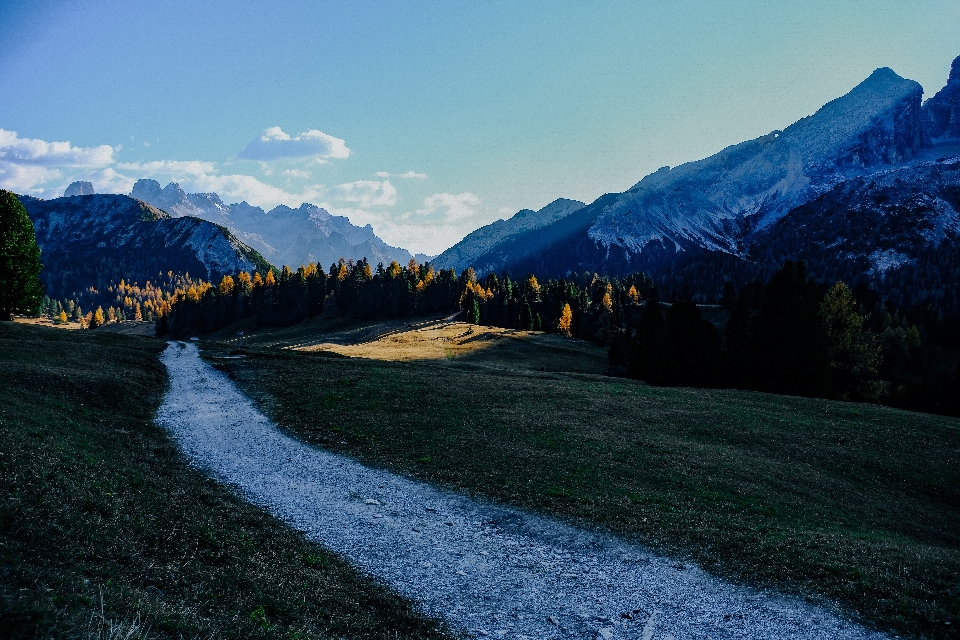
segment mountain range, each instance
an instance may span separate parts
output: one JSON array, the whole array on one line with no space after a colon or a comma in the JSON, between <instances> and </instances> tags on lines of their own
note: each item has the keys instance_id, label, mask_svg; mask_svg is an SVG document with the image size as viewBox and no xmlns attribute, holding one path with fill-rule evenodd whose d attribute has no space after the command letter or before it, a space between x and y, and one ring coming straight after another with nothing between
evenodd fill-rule
<instances>
[{"instance_id":1,"label":"mountain range","mask_svg":"<svg viewBox=\"0 0 960 640\"><path fill-rule=\"evenodd\" d=\"M281 204L268 212L244 202L227 206L216 193L187 193L175 182L162 188L156 180L141 179L133 187L130 196L164 210L174 217L193 216L227 227L240 239L276 265L287 265L293 268L315 262L325 268L341 259L358 259L366 257L375 266L379 261L388 264L394 260L404 265L415 256L405 249L390 246L376 236L371 225L360 227L352 224L347 217L330 215L325 209L305 202L296 210ZM417 259L423 262L430 257L419 255Z\"/></svg>"},{"instance_id":2,"label":"mountain range","mask_svg":"<svg viewBox=\"0 0 960 640\"><path fill-rule=\"evenodd\" d=\"M587 270L613 275L645 270L667 289L683 280L701 300L717 300L725 281L770 275L765 271L787 259L807 259L820 277L833 277L841 271L855 279L868 279L882 285L891 272L917 265L923 253L957 241L959 207L954 196L957 155L960 151L960 60L955 59L946 86L924 103L922 86L882 67L846 94L786 128L724 149L705 159L655 171L625 192L608 194L541 225L527 228L517 225L491 242L477 243L474 236L495 225L478 230L437 258L462 267L468 264L481 272L504 271L560 277ZM848 210L861 212L863 224L879 224L888 232L849 236L853 223L848 217L828 215L819 205L843 200ZM817 227L816 240L809 233L815 218ZM844 248L843 255L820 247Z\"/></svg>"},{"instance_id":3,"label":"mountain range","mask_svg":"<svg viewBox=\"0 0 960 640\"><path fill-rule=\"evenodd\" d=\"M55 299L73 298L90 287L102 291L123 279L141 284L169 271L216 283L224 276L242 271L265 270L270 266L260 254L239 240L225 227L192 217L173 218L168 213L125 195L93 194L42 200L26 196L19 197L34 225L44 267L41 274L46 294Z\"/></svg>"},{"instance_id":4,"label":"mountain range","mask_svg":"<svg viewBox=\"0 0 960 640\"><path fill-rule=\"evenodd\" d=\"M922 86L881 67L849 92L787 127L730 147L704 159L655 171L624 192L606 194L589 204L560 198L538 211L526 210L478 229L432 260L437 267L558 277L587 272L615 275L643 271L651 275L666 298L688 291L698 302L718 301L727 281L739 287L756 278L766 278L786 259L803 259L821 280L865 281L904 305L928 300L947 310L957 311L960 261L960 60L955 59L945 87L924 102ZM136 182L130 196L94 195L91 183L73 183L66 197L49 201L22 198L38 230L51 292L64 292L72 286L89 286L92 262L115 265L149 263L160 270L182 269L207 279L268 263L296 266L314 261L324 266L343 258L406 263L412 254L379 240L370 226L359 227L314 205L279 206L268 212L244 202L227 206L216 193L186 193L178 186L145 179Z\"/></svg>"}]
</instances>

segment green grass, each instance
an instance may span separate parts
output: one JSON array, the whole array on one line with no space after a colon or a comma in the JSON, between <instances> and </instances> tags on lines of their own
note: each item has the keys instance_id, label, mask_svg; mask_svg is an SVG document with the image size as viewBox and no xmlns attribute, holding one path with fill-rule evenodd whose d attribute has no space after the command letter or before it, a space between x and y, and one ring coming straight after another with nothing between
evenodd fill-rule
<instances>
[{"instance_id":1,"label":"green grass","mask_svg":"<svg viewBox=\"0 0 960 640\"><path fill-rule=\"evenodd\" d=\"M0 612L0 637L48 638L105 636L110 632L142 630L122 637L217 638L311 638L315 637L450 638L435 622L413 611L410 604L197 471L189 468L168 436L151 422L167 382L157 355L165 345L157 340L90 331L68 331L0 323Z\"/></svg>"},{"instance_id":2,"label":"green grass","mask_svg":"<svg viewBox=\"0 0 960 640\"><path fill-rule=\"evenodd\" d=\"M818 601L839 601L846 614L875 627L918 637L958 638L960 630L960 420L865 405L733 391L656 388L629 381L584 375L508 374L329 356L250 346L245 359L215 360L280 425L307 441L413 477L618 533L695 562L719 575L753 585L773 587ZM207 342L208 355L217 355L218 344Z\"/></svg>"}]
</instances>

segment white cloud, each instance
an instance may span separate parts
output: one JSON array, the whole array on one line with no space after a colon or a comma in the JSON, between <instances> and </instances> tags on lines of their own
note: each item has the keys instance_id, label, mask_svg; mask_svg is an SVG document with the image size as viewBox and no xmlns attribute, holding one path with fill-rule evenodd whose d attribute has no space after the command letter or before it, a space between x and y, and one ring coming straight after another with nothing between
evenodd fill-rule
<instances>
[{"instance_id":1,"label":"white cloud","mask_svg":"<svg viewBox=\"0 0 960 640\"><path fill-rule=\"evenodd\" d=\"M296 169L286 169L283 173L291 177L296 178L305 179L310 178L312 174L308 171Z\"/></svg>"},{"instance_id":2,"label":"white cloud","mask_svg":"<svg viewBox=\"0 0 960 640\"><path fill-rule=\"evenodd\" d=\"M206 175L191 177L181 185L186 191L217 192L225 202L232 203L244 200L251 204L268 209L280 204L296 207L305 202L314 201L323 195L325 189L320 185L313 185L297 193L293 193L264 183L251 176L238 174L228 175Z\"/></svg>"},{"instance_id":3,"label":"white cloud","mask_svg":"<svg viewBox=\"0 0 960 640\"><path fill-rule=\"evenodd\" d=\"M58 179L62 176L60 170L34 165L23 165L0 160L0 187L17 193L33 195L39 197L46 197L45 190L37 186Z\"/></svg>"},{"instance_id":4,"label":"white cloud","mask_svg":"<svg viewBox=\"0 0 960 640\"><path fill-rule=\"evenodd\" d=\"M74 146L69 142L47 142L43 140L19 137L16 131L0 129L0 160L23 165L86 167L104 167L113 163L113 148L108 145L87 148Z\"/></svg>"},{"instance_id":5,"label":"white cloud","mask_svg":"<svg viewBox=\"0 0 960 640\"><path fill-rule=\"evenodd\" d=\"M417 209L414 213L419 216L436 218L438 213L441 219L452 222L472 218L477 214L481 199L475 194L468 192L458 194L438 193L425 198L423 208Z\"/></svg>"},{"instance_id":6,"label":"white cloud","mask_svg":"<svg viewBox=\"0 0 960 640\"><path fill-rule=\"evenodd\" d=\"M361 207L384 206L394 206L397 201L397 189L386 179L382 182L374 181L358 181L339 185L333 189L333 193L337 199L348 202L358 202Z\"/></svg>"},{"instance_id":7,"label":"white cloud","mask_svg":"<svg viewBox=\"0 0 960 640\"><path fill-rule=\"evenodd\" d=\"M477 226L492 220L480 220L480 198L473 193L466 192L458 194L442 193L433 194L424 200L423 207L410 212L398 214L385 210L372 211L364 208L344 208L321 203L331 214L347 216L353 224L360 225L371 224L377 235L389 244L402 247L414 252L421 252L430 255L437 255L460 240Z\"/></svg>"},{"instance_id":8,"label":"white cloud","mask_svg":"<svg viewBox=\"0 0 960 640\"><path fill-rule=\"evenodd\" d=\"M411 170L405 173L399 174L392 174L388 172L377 172L376 175L378 177L385 178L396 177L394 178L415 179L427 179L428 175L424 173L417 173Z\"/></svg>"},{"instance_id":9,"label":"white cloud","mask_svg":"<svg viewBox=\"0 0 960 640\"><path fill-rule=\"evenodd\" d=\"M266 129L260 137L252 141L237 155L241 158L262 161L270 161L284 159L313 158L323 160L328 158L341 159L349 157L350 151L346 146L345 141L317 130L309 130L293 138L277 126Z\"/></svg>"},{"instance_id":10,"label":"white cloud","mask_svg":"<svg viewBox=\"0 0 960 640\"><path fill-rule=\"evenodd\" d=\"M108 167L93 174L88 176L87 179L92 182L97 193L122 193L126 194L131 191L136 180L136 178L120 174L112 168Z\"/></svg>"}]
</instances>

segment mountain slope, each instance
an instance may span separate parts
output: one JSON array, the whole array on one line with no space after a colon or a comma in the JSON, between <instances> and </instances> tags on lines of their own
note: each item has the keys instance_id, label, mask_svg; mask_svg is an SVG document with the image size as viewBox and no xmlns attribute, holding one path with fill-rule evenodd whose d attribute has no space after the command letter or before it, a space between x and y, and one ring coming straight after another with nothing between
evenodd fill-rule
<instances>
[{"instance_id":1,"label":"mountain slope","mask_svg":"<svg viewBox=\"0 0 960 640\"><path fill-rule=\"evenodd\" d=\"M763 274L772 273L785 256L806 261L817 276L828 282L843 280L850 283L867 280L882 292L895 298L895 304L902 307L931 302L944 312L959 312L958 302L960 261L960 155L943 160L898 168L846 181L811 202L796 208L780 221L755 237L747 254Z\"/></svg>"},{"instance_id":2,"label":"mountain slope","mask_svg":"<svg viewBox=\"0 0 960 640\"><path fill-rule=\"evenodd\" d=\"M216 193L186 193L174 182L162 188L155 180L141 179L134 186L130 196L148 203L175 216L194 216L228 227L238 238L258 251L273 263L295 267L315 261L325 268L341 258L352 259L366 258L372 263L396 261L404 265L413 257L408 251L388 245L376 236L371 226L358 227L350 223L347 217L330 215L325 209L306 203L295 209L281 205L268 212L244 202L226 206Z\"/></svg>"},{"instance_id":3,"label":"mountain slope","mask_svg":"<svg viewBox=\"0 0 960 640\"><path fill-rule=\"evenodd\" d=\"M726 149L707 159L652 173L600 212L588 235L606 248L616 244L631 253L640 253L649 243L672 244L679 250L692 246L736 254L741 236L751 228L762 228L773 223L794 207L808 201L845 178L881 165L900 163L913 157L922 145L920 111L922 88L915 82L901 78L888 68L881 68L850 92L787 128Z\"/></svg>"},{"instance_id":4,"label":"mountain slope","mask_svg":"<svg viewBox=\"0 0 960 640\"><path fill-rule=\"evenodd\" d=\"M536 211L523 209L507 220L500 220L484 226L467 235L464 239L435 258L433 264L441 269L454 268L459 272L470 266L480 266L475 264L479 257L492 251L497 245L518 234L533 230L539 229L564 218L586 206L583 202L561 198Z\"/></svg>"},{"instance_id":5,"label":"mountain slope","mask_svg":"<svg viewBox=\"0 0 960 640\"><path fill-rule=\"evenodd\" d=\"M194 217L173 218L167 213L127 196L103 194L66 197L50 200L40 200L26 196L20 198L33 222L44 265L42 277L47 295L57 299L64 298L89 287L102 289L123 279L141 284L161 273L172 271L215 282L223 276L241 271L266 270L270 266L258 253L238 240L225 228Z\"/></svg>"},{"instance_id":6,"label":"mountain slope","mask_svg":"<svg viewBox=\"0 0 960 640\"><path fill-rule=\"evenodd\" d=\"M923 254L954 242L952 227L957 204L951 198L954 171L951 158L960 152L954 133L960 122L960 57L945 88L924 104L920 85L885 68L878 69L854 89L787 128L727 148L708 158L651 173L626 192L606 195L568 217L537 230L510 237L473 261L477 269L556 276L587 270L615 275L633 271L649 271L667 295L685 285L693 288L701 300L716 300L725 280L742 281L760 275L771 265L793 258L815 259L814 242L850 241L843 268L822 263L825 271L881 281L881 264L910 268L923 262ZM900 222L887 224L888 236L861 232L855 239L846 236L855 225L836 215L824 220L817 239L805 235L825 205L819 198L831 192L832 199L842 192L845 208L881 216L868 205L876 195L896 203ZM895 251L898 241L911 248L902 260L884 252ZM851 264L861 265L857 272L850 271ZM801 225L793 236L788 230Z\"/></svg>"}]
</instances>

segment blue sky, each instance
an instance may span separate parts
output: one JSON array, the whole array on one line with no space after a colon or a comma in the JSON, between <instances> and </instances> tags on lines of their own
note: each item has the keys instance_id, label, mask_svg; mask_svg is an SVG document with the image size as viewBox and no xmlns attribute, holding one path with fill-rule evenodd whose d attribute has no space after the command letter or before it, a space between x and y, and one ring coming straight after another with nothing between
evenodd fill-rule
<instances>
[{"instance_id":1,"label":"blue sky","mask_svg":"<svg viewBox=\"0 0 960 640\"><path fill-rule=\"evenodd\" d=\"M735 2L222 2L50 2L0 3L0 187L55 198L72 179L91 179L99 191L127 192L137 177L179 182L187 191L217 191L228 203L243 200L266 207L310 201L374 228L388 243L436 254L473 229L524 208L539 208L561 196L589 202L604 193L625 190L656 168L705 157L731 144L784 127L855 86L877 67L886 66L922 84L928 97L944 85L952 59L960 54L960 2L946 2Z\"/></svg>"}]
</instances>

